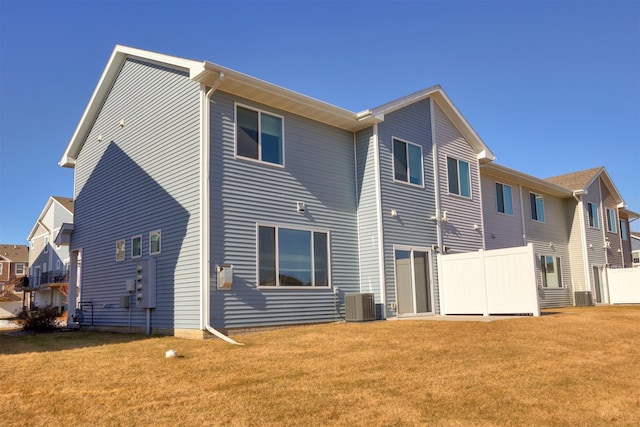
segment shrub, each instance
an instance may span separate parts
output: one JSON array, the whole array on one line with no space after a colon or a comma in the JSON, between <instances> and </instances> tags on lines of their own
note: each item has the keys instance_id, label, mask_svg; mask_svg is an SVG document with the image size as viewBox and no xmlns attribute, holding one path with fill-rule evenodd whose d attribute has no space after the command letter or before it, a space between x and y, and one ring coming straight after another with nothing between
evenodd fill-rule
<instances>
[{"instance_id":1,"label":"shrub","mask_svg":"<svg viewBox=\"0 0 640 427\"><path fill-rule=\"evenodd\" d=\"M16 315L16 321L26 330L38 332L52 331L57 328L57 319L58 314L56 308L50 305L43 307L36 307L30 310L27 307L23 307Z\"/></svg>"}]
</instances>

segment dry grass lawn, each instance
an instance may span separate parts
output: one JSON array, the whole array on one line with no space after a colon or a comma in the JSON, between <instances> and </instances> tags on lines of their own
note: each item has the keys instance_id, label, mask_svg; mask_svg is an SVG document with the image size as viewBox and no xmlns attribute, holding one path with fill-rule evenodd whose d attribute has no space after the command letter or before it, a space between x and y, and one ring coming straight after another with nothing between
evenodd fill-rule
<instances>
[{"instance_id":1,"label":"dry grass lawn","mask_svg":"<svg viewBox=\"0 0 640 427\"><path fill-rule=\"evenodd\" d=\"M523 318L490 322L443 322L419 320L325 324L235 336L245 347L232 346L219 340L198 341L164 337L83 332L56 333L33 336L0 336L0 419L3 426L34 425L156 425L179 426L222 425L386 426L413 425L640 425L640 306L563 308L539 318ZM182 356L174 359L165 359L165 352L173 348Z\"/></svg>"}]
</instances>

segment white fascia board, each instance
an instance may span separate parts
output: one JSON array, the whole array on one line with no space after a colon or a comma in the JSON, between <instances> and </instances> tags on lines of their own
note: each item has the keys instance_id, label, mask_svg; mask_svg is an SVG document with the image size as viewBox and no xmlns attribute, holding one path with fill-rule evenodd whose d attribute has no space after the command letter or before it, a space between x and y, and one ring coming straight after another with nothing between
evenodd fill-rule
<instances>
[{"instance_id":1,"label":"white fascia board","mask_svg":"<svg viewBox=\"0 0 640 427\"><path fill-rule=\"evenodd\" d=\"M571 190L553 183L504 166L494 163L489 163L485 164L480 164L480 170L481 174L510 179L520 184L526 185L532 189L547 193L559 197L572 197L574 192Z\"/></svg>"},{"instance_id":2,"label":"white fascia board","mask_svg":"<svg viewBox=\"0 0 640 427\"><path fill-rule=\"evenodd\" d=\"M27 238L27 241L31 241L39 225L42 225L46 230L50 231L49 229L42 221L50 207L55 201L55 199L51 196L50 196L42 211L39 216L30 233Z\"/></svg>"},{"instance_id":3,"label":"white fascia board","mask_svg":"<svg viewBox=\"0 0 640 427\"><path fill-rule=\"evenodd\" d=\"M65 167L74 168L77 156L87 135L90 131L97 116L122 66L127 58L131 57L172 67L189 70L198 66L200 62L144 50L128 47L120 45L116 45L84 112L68 145L59 163L60 166Z\"/></svg>"}]
</instances>

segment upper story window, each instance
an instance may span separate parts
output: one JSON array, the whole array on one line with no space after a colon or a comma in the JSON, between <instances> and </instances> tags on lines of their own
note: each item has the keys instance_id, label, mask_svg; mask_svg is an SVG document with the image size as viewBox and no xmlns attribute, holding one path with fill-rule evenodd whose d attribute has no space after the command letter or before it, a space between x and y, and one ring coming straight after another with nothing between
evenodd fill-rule
<instances>
[{"instance_id":1,"label":"upper story window","mask_svg":"<svg viewBox=\"0 0 640 427\"><path fill-rule=\"evenodd\" d=\"M48 253L49 249L49 237L47 236L45 236L44 241L44 248L43 252L46 253Z\"/></svg>"},{"instance_id":2,"label":"upper story window","mask_svg":"<svg viewBox=\"0 0 640 427\"><path fill-rule=\"evenodd\" d=\"M544 210L544 200L542 195L535 193L530 192L529 195L530 199L530 203L531 219L536 221L543 222L545 221Z\"/></svg>"},{"instance_id":3,"label":"upper story window","mask_svg":"<svg viewBox=\"0 0 640 427\"><path fill-rule=\"evenodd\" d=\"M236 156L243 157L269 163L280 165L284 165L283 134L283 119L284 118L238 105L236 107Z\"/></svg>"},{"instance_id":4,"label":"upper story window","mask_svg":"<svg viewBox=\"0 0 640 427\"><path fill-rule=\"evenodd\" d=\"M587 205L588 219L589 227L595 228L599 228L599 224L598 209L597 205L594 204L588 201Z\"/></svg>"},{"instance_id":5,"label":"upper story window","mask_svg":"<svg viewBox=\"0 0 640 427\"><path fill-rule=\"evenodd\" d=\"M504 214L513 215L512 198L512 190L511 186L505 184L497 183L495 184L496 188L497 211Z\"/></svg>"},{"instance_id":6,"label":"upper story window","mask_svg":"<svg viewBox=\"0 0 640 427\"><path fill-rule=\"evenodd\" d=\"M607 230L609 232L613 233L617 233L617 222L615 210L608 208L606 208Z\"/></svg>"},{"instance_id":7,"label":"upper story window","mask_svg":"<svg viewBox=\"0 0 640 427\"><path fill-rule=\"evenodd\" d=\"M329 287L329 256L328 233L324 232L266 226L258 226L258 286L269 287Z\"/></svg>"},{"instance_id":8,"label":"upper story window","mask_svg":"<svg viewBox=\"0 0 640 427\"><path fill-rule=\"evenodd\" d=\"M4 263L2 262L0 262L0 275L4 274L3 273L3 267Z\"/></svg>"},{"instance_id":9,"label":"upper story window","mask_svg":"<svg viewBox=\"0 0 640 427\"><path fill-rule=\"evenodd\" d=\"M23 263L17 263L15 266L15 274L20 276L25 274L25 264Z\"/></svg>"},{"instance_id":10,"label":"upper story window","mask_svg":"<svg viewBox=\"0 0 640 427\"><path fill-rule=\"evenodd\" d=\"M157 230L152 232L149 234L149 254L151 255L155 255L160 254L161 250L161 230Z\"/></svg>"},{"instance_id":11,"label":"upper story window","mask_svg":"<svg viewBox=\"0 0 640 427\"><path fill-rule=\"evenodd\" d=\"M470 174L470 168L468 162L449 157L447 157L448 188L449 193L458 195L469 198L471 197Z\"/></svg>"},{"instance_id":12,"label":"upper story window","mask_svg":"<svg viewBox=\"0 0 640 427\"><path fill-rule=\"evenodd\" d=\"M625 221L621 219L620 221L620 225L621 235L622 240L627 241L628 239L628 234L627 225L626 221Z\"/></svg>"},{"instance_id":13,"label":"upper story window","mask_svg":"<svg viewBox=\"0 0 640 427\"><path fill-rule=\"evenodd\" d=\"M420 145L393 138L394 164L394 180L422 186L423 184L423 166L422 149Z\"/></svg>"}]
</instances>

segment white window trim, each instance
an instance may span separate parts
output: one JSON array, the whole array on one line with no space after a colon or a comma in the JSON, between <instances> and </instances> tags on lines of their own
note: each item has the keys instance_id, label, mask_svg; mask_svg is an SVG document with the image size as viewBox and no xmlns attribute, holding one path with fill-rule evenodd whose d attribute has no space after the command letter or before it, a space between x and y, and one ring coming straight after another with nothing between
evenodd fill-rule
<instances>
[{"instance_id":1,"label":"white window trim","mask_svg":"<svg viewBox=\"0 0 640 427\"><path fill-rule=\"evenodd\" d=\"M429 282L429 293L431 301L432 310L423 314L434 314L436 302L435 301L434 276L434 271L432 257L432 249L426 247L403 245L398 245L394 244L392 247L393 254L394 283L396 299L398 294L396 263L395 253L397 250L410 251L413 262L413 251L418 251L427 253L427 260L429 272L428 278ZM414 263L411 261L412 283L412 289L415 298L415 269ZM416 306L416 302L414 297L413 305L414 313L417 311ZM396 302L396 317L397 315L397 300ZM418 313L419 315L424 313Z\"/></svg>"},{"instance_id":2,"label":"white window trim","mask_svg":"<svg viewBox=\"0 0 640 427\"><path fill-rule=\"evenodd\" d=\"M270 290L274 289L281 290L298 290L321 291L332 290L331 257L331 234L328 229L316 228L310 228L287 224L265 223L256 223L256 270L255 281L257 289L262 290ZM324 233L327 235L327 264L328 286L293 286L279 286L279 256L278 233L278 228L303 231L309 231L312 235L312 245L311 243L312 256L311 271L313 280L315 281L315 257L313 245L313 232ZM259 250L259 227L271 227L275 228L275 266L276 268L275 275L277 286L260 286L259 281L260 276L259 271L260 267Z\"/></svg>"},{"instance_id":3,"label":"white window trim","mask_svg":"<svg viewBox=\"0 0 640 427\"><path fill-rule=\"evenodd\" d=\"M564 271L562 264L562 259L561 255L544 253L538 253L538 261L539 263L542 256L548 257L552 257L557 260L560 270L560 274L558 275L560 286L558 287L551 287L545 286L544 274L546 274L540 264L541 284L542 288L547 289L565 289L564 281L562 276Z\"/></svg>"},{"instance_id":4,"label":"white window trim","mask_svg":"<svg viewBox=\"0 0 640 427\"><path fill-rule=\"evenodd\" d=\"M536 196L536 200L537 200L537 196L541 196L543 205L542 211L543 215L542 215L545 219L545 220L542 220L531 218L531 206L529 206L529 215L530 220L536 222L541 223L545 223L546 216L545 211L544 195L532 191L528 191L530 196L532 194ZM537 202L536 204L536 210L537 216L539 219L540 215L538 213L537 206ZM531 198L529 195L529 205L531 204Z\"/></svg>"},{"instance_id":5,"label":"white window trim","mask_svg":"<svg viewBox=\"0 0 640 427\"><path fill-rule=\"evenodd\" d=\"M445 155L445 159L447 182L447 194L454 197L458 197L467 200L473 200L473 187L471 177L471 165L472 163L466 160L455 157L449 155ZM451 193L449 190L450 186L449 185L448 157L457 161L457 173L458 187L460 194L456 193ZM467 163L469 166L469 196L465 196L461 194L460 176L460 167L459 165L461 161Z\"/></svg>"},{"instance_id":6,"label":"white window trim","mask_svg":"<svg viewBox=\"0 0 640 427\"><path fill-rule=\"evenodd\" d=\"M2 275L3 274L4 262L0 262L0 275Z\"/></svg>"},{"instance_id":7,"label":"white window trim","mask_svg":"<svg viewBox=\"0 0 640 427\"><path fill-rule=\"evenodd\" d=\"M18 276L18 275L23 276L26 274L26 267L25 263L16 263L15 266L15 275ZM18 271L18 267L21 266L22 268L22 273L19 273Z\"/></svg>"},{"instance_id":8,"label":"white window trim","mask_svg":"<svg viewBox=\"0 0 640 427\"><path fill-rule=\"evenodd\" d=\"M498 202L497 193L496 196L496 211L498 214L513 217L514 215L515 209L514 211L513 194L514 196L513 186L499 181L494 181L494 186L494 190L496 190L496 186L495 184L499 184L503 186L503 190L506 185L507 186L512 189L511 190L511 209L512 213L511 214L504 212L500 212L498 209ZM504 193L503 195L503 201L504 199Z\"/></svg>"},{"instance_id":9,"label":"white window trim","mask_svg":"<svg viewBox=\"0 0 640 427\"><path fill-rule=\"evenodd\" d=\"M116 262L122 262L126 260L126 239L120 239L116 241L116 245L115 258ZM123 246L122 255L122 259L118 259L118 249L120 244L124 245Z\"/></svg>"},{"instance_id":10,"label":"white window trim","mask_svg":"<svg viewBox=\"0 0 640 427\"><path fill-rule=\"evenodd\" d=\"M149 255L160 255L162 251L162 245L163 247L162 240L162 236L161 229L157 229L159 230L154 230L150 232L149 233ZM159 237L158 241L159 243L159 250L156 252L152 252L152 248L151 241L152 235L156 234L157 233Z\"/></svg>"},{"instance_id":11,"label":"white window trim","mask_svg":"<svg viewBox=\"0 0 640 427\"><path fill-rule=\"evenodd\" d=\"M285 168L285 117L281 115L277 114L248 105L236 102L234 104L234 158L238 160L242 160L280 168ZM237 151L237 143L238 129L237 116L238 118L237 109L239 107L257 112L259 117L258 122L258 134L260 140L261 131L261 122L260 117L263 113L271 116L280 118L282 121L282 164L280 164L264 161L260 159L255 159L239 155ZM259 157L262 157L262 143L261 140L259 142Z\"/></svg>"},{"instance_id":12,"label":"white window trim","mask_svg":"<svg viewBox=\"0 0 640 427\"><path fill-rule=\"evenodd\" d=\"M606 225L606 231L609 233L614 234L618 234L617 227L618 227L617 223L618 219L615 210L607 207L605 207ZM617 229L613 230L610 230L609 223L610 221L612 225L612 226ZM609 212L613 213L613 217L612 220L609 216Z\"/></svg>"},{"instance_id":13,"label":"white window trim","mask_svg":"<svg viewBox=\"0 0 640 427\"><path fill-rule=\"evenodd\" d=\"M392 167L392 171L393 181L400 184L408 185L412 187L419 188L425 188L424 158L423 154L423 150L421 145L404 139L393 136L391 137ZM410 182L409 163L409 153L408 146L406 151L407 157L407 181L398 180L395 176L395 158L394 141L398 140L400 142L418 147L420 150L421 169L420 173L421 179L421 184L415 184Z\"/></svg>"},{"instance_id":14,"label":"white window trim","mask_svg":"<svg viewBox=\"0 0 640 427\"><path fill-rule=\"evenodd\" d=\"M587 227L592 229L596 229L599 230L600 228L600 223L599 206L596 204L591 202L587 202ZM594 210L597 220L597 226L592 226L589 222L589 215L591 211L589 207L590 206L594 206L595 208L595 212Z\"/></svg>"},{"instance_id":15,"label":"white window trim","mask_svg":"<svg viewBox=\"0 0 640 427\"><path fill-rule=\"evenodd\" d=\"M130 250L131 255L131 259L137 259L142 257L143 251L143 247L142 243L143 243L142 235L140 233L139 235L135 235L131 237L131 252ZM136 256L134 256L133 251L134 247L133 242L133 240L137 238L140 239L140 254Z\"/></svg>"}]
</instances>

